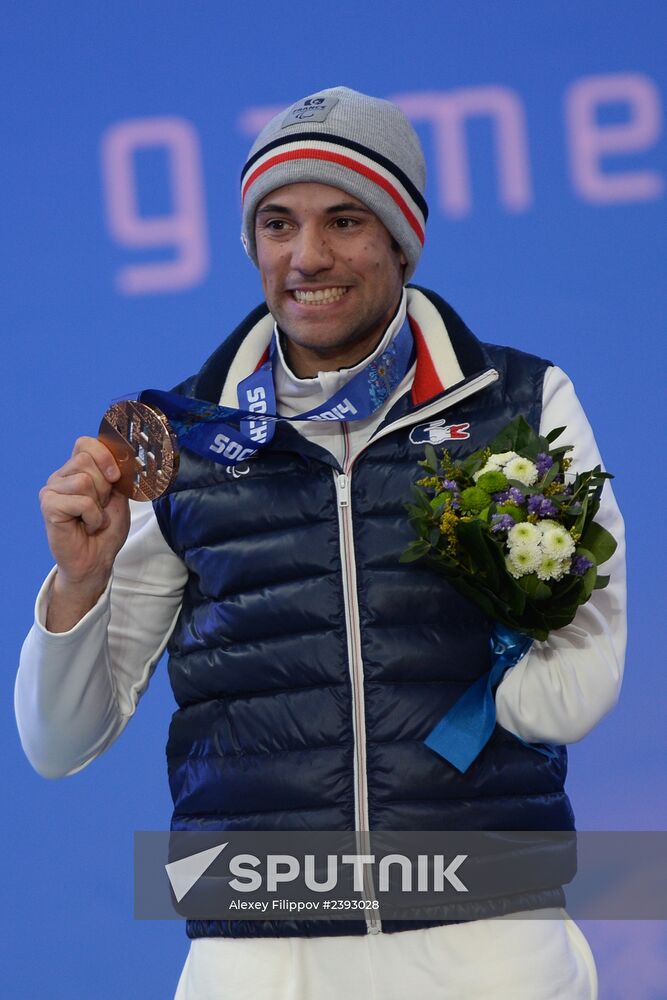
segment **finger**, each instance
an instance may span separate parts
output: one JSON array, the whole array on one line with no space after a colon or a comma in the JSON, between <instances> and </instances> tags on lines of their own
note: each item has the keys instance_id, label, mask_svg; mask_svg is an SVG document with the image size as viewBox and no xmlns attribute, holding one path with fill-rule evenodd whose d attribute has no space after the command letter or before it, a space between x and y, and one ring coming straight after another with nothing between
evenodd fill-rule
<instances>
[{"instance_id":1,"label":"finger","mask_svg":"<svg viewBox=\"0 0 667 1000\"><path fill-rule=\"evenodd\" d=\"M69 475L80 472L88 472L92 477L100 493L106 493L118 479L119 471L115 460L109 449L93 438L80 438L81 444L77 444L71 458L57 471L63 475Z\"/></svg>"},{"instance_id":2,"label":"finger","mask_svg":"<svg viewBox=\"0 0 667 1000\"><path fill-rule=\"evenodd\" d=\"M88 534L92 534L109 524L109 516L92 497L77 495L68 495L53 491L45 487L40 493L42 512L47 527L57 528L71 525L72 521L80 520Z\"/></svg>"},{"instance_id":3,"label":"finger","mask_svg":"<svg viewBox=\"0 0 667 1000\"><path fill-rule=\"evenodd\" d=\"M74 496L92 499L101 509L107 506L111 498L112 488L103 478L100 485L95 482L92 476L88 472L78 473L74 472L68 475L58 477L47 483L48 488L55 494Z\"/></svg>"},{"instance_id":4,"label":"finger","mask_svg":"<svg viewBox=\"0 0 667 1000\"><path fill-rule=\"evenodd\" d=\"M87 453L93 460L102 473L109 482L114 482L120 477L121 473L119 468L111 452L102 442L95 438L84 436L77 439L74 446L72 457L76 456L81 453Z\"/></svg>"},{"instance_id":5,"label":"finger","mask_svg":"<svg viewBox=\"0 0 667 1000\"><path fill-rule=\"evenodd\" d=\"M57 491L61 490L66 493L80 493L84 495L95 495L103 507L108 501L113 487L92 456L87 451L81 451L68 460L63 466L50 476L47 485Z\"/></svg>"}]
</instances>

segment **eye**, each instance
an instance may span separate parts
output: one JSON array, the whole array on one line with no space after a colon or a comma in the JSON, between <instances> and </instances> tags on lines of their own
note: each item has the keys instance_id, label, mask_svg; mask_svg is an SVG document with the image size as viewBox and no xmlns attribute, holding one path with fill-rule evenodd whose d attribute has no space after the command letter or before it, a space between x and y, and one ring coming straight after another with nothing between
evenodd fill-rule
<instances>
[{"instance_id":1,"label":"eye","mask_svg":"<svg viewBox=\"0 0 667 1000\"><path fill-rule=\"evenodd\" d=\"M359 220L351 217L339 217L334 220L334 227L338 229L342 229L344 230L353 228L360 224Z\"/></svg>"},{"instance_id":2,"label":"eye","mask_svg":"<svg viewBox=\"0 0 667 1000\"><path fill-rule=\"evenodd\" d=\"M290 227L287 219L277 218L275 219L269 219L265 222L262 223L262 228L272 232L284 232Z\"/></svg>"}]
</instances>

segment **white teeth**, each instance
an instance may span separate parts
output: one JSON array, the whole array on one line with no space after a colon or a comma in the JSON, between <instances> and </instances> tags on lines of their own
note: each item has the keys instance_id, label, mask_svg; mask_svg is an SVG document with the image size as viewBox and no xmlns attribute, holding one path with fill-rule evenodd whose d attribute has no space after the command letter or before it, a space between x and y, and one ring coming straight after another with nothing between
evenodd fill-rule
<instances>
[{"instance_id":1,"label":"white teeth","mask_svg":"<svg viewBox=\"0 0 667 1000\"><path fill-rule=\"evenodd\" d=\"M315 304L331 303L339 300L346 294L348 289L344 287L335 287L322 290L313 291L293 290L293 295L296 301L300 303Z\"/></svg>"}]
</instances>

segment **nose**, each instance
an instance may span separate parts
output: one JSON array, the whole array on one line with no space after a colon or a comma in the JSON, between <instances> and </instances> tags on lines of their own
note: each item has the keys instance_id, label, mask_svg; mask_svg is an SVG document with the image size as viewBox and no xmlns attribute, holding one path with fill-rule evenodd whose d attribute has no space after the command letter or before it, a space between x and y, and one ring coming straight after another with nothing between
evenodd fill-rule
<instances>
[{"instance_id":1,"label":"nose","mask_svg":"<svg viewBox=\"0 0 667 1000\"><path fill-rule=\"evenodd\" d=\"M290 244L292 253L291 264L294 269L305 275L312 275L332 267L334 262L334 254L324 232L318 226L305 224L299 230Z\"/></svg>"}]
</instances>

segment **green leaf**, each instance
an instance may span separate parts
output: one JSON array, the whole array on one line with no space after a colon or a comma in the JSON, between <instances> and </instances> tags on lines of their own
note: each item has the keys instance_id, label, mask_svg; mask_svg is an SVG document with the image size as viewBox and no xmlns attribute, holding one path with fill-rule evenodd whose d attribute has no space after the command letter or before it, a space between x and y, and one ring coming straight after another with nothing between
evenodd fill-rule
<instances>
[{"instance_id":1,"label":"green leaf","mask_svg":"<svg viewBox=\"0 0 667 1000\"><path fill-rule=\"evenodd\" d=\"M478 449L466 458L460 461L460 468L465 478L472 481L474 473L481 469L484 465L486 460L484 456L485 449Z\"/></svg>"},{"instance_id":2,"label":"green leaf","mask_svg":"<svg viewBox=\"0 0 667 1000\"><path fill-rule=\"evenodd\" d=\"M522 491L526 496L531 490L523 483L520 480L508 478L508 487L514 487Z\"/></svg>"},{"instance_id":3,"label":"green leaf","mask_svg":"<svg viewBox=\"0 0 667 1000\"><path fill-rule=\"evenodd\" d=\"M408 503L404 505L408 513L411 520L418 518L422 518L424 515L423 507L419 506L419 507L414 504Z\"/></svg>"},{"instance_id":4,"label":"green leaf","mask_svg":"<svg viewBox=\"0 0 667 1000\"><path fill-rule=\"evenodd\" d=\"M539 437L533 430L521 414L503 428L492 440L488 445L492 452L502 452L510 450L533 457L537 455L539 448Z\"/></svg>"},{"instance_id":5,"label":"green leaf","mask_svg":"<svg viewBox=\"0 0 667 1000\"><path fill-rule=\"evenodd\" d=\"M437 455L434 448L431 444L425 444L425 459L429 469L435 474L437 474L439 464Z\"/></svg>"},{"instance_id":6,"label":"green leaf","mask_svg":"<svg viewBox=\"0 0 667 1000\"><path fill-rule=\"evenodd\" d=\"M560 463L555 462L547 471L542 482L541 488L543 489L551 483L556 477L560 471Z\"/></svg>"},{"instance_id":7,"label":"green leaf","mask_svg":"<svg viewBox=\"0 0 667 1000\"><path fill-rule=\"evenodd\" d=\"M572 622L576 613L577 605L568 605L566 608L554 610L551 608L544 614L544 620L549 631L564 627Z\"/></svg>"},{"instance_id":8,"label":"green leaf","mask_svg":"<svg viewBox=\"0 0 667 1000\"><path fill-rule=\"evenodd\" d=\"M426 555L431 549L429 542L420 539L410 544L407 549L403 552L399 558L399 562L405 563L415 561Z\"/></svg>"},{"instance_id":9,"label":"green leaf","mask_svg":"<svg viewBox=\"0 0 667 1000\"><path fill-rule=\"evenodd\" d=\"M470 583L464 578L449 581L462 594L482 609L489 616L494 617L498 612L498 607L495 596L491 593L476 586Z\"/></svg>"},{"instance_id":10,"label":"green leaf","mask_svg":"<svg viewBox=\"0 0 667 1000\"><path fill-rule=\"evenodd\" d=\"M581 588L581 577L575 576L567 576L559 581L555 582L554 593L552 599L552 604L557 605L572 604L575 608L579 603L576 592ZM578 549L575 549L575 553L579 555L584 553Z\"/></svg>"},{"instance_id":11,"label":"green leaf","mask_svg":"<svg viewBox=\"0 0 667 1000\"><path fill-rule=\"evenodd\" d=\"M414 484L412 484L411 489L412 494L417 506L420 510L424 511L430 515L431 511L430 498L426 495L422 489Z\"/></svg>"},{"instance_id":12,"label":"green leaf","mask_svg":"<svg viewBox=\"0 0 667 1000\"><path fill-rule=\"evenodd\" d=\"M583 586L581 594L581 604L585 603L590 597L595 587L597 576L597 570L595 566L592 566L584 575L582 578Z\"/></svg>"},{"instance_id":13,"label":"green leaf","mask_svg":"<svg viewBox=\"0 0 667 1000\"><path fill-rule=\"evenodd\" d=\"M456 577L445 573L448 582L460 593L483 611L489 617L499 621L505 609L502 604L492 592L485 588L481 588L478 581L471 583L468 578L460 576Z\"/></svg>"},{"instance_id":14,"label":"green leaf","mask_svg":"<svg viewBox=\"0 0 667 1000\"><path fill-rule=\"evenodd\" d=\"M540 580L535 573L531 573L519 578L518 584L533 600L549 600L552 596L552 590L546 583Z\"/></svg>"},{"instance_id":15,"label":"green leaf","mask_svg":"<svg viewBox=\"0 0 667 1000\"><path fill-rule=\"evenodd\" d=\"M562 426L554 429L549 432L544 436L549 444L556 440L566 430L566 426Z\"/></svg>"},{"instance_id":16,"label":"green leaf","mask_svg":"<svg viewBox=\"0 0 667 1000\"><path fill-rule=\"evenodd\" d=\"M610 579L610 575L602 575L598 574L596 580L594 587L594 590L600 590L605 588L608 584Z\"/></svg>"},{"instance_id":17,"label":"green leaf","mask_svg":"<svg viewBox=\"0 0 667 1000\"><path fill-rule=\"evenodd\" d=\"M580 577L580 588L578 596L579 602L581 604L585 603L590 597L595 586L597 575L597 567L595 564L595 557L592 552L581 546L577 546L576 552L586 558L594 564Z\"/></svg>"},{"instance_id":18,"label":"green leaf","mask_svg":"<svg viewBox=\"0 0 667 1000\"><path fill-rule=\"evenodd\" d=\"M599 565L605 562L615 551L617 547L617 543L611 534L600 524L593 522L587 526L580 539L581 546L590 551L593 555L595 562Z\"/></svg>"},{"instance_id":19,"label":"green leaf","mask_svg":"<svg viewBox=\"0 0 667 1000\"><path fill-rule=\"evenodd\" d=\"M463 549L470 558L475 571L487 578L495 588L498 582L496 569L494 561L485 542L482 523L477 519L466 521L460 521L456 527L457 537Z\"/></svg>"},{"instance_id":20,"label":"green leaf","mask_svg":"<svg viewBox=\"0 0 667 1000\"><path fill-rule=\"evenodd\" d=\"M526 601L526 595L518 583L509 573L506 568L504 555L500 548L496 543L489 540L489 549L496 563L499 579L502 583L502 590L503 598L512 613L516 615L521 615L525 609Z\"/></svg>"},{"instance_id":21,"label":"green leaf","mask_svg":"<svg viewBox=\"0 0 667 1000\"><path fill-rule=\"evenodd\" d=\"M575 523L575 530L581 535L584 529L585 525L588 508L588 497L586 497L582 503L580 512Z\"/></svg>"}]
</instances>

